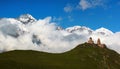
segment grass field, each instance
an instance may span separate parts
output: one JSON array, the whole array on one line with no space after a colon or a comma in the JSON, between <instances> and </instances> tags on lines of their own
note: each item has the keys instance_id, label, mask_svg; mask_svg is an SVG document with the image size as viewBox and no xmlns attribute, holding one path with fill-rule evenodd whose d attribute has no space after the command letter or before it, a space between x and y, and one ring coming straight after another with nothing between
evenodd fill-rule
<instances>
[{"instance_id":1,"label":"grass field","mask_svg":"<svg viewBox=\"0 0 120 69\"><path fill-rule=\"evenodd\" d=\"M98 45L93 44L93 45L85 43L85 44L78 45L76 48L70 51L64 53L58 54L54 54L41 52L28 50L19 50L13 51L2 53L0 55L0 69L120 69L120 55L114 51L110 50L106 48L101 48L96 46Z\"/></svg>"}]
</instances>

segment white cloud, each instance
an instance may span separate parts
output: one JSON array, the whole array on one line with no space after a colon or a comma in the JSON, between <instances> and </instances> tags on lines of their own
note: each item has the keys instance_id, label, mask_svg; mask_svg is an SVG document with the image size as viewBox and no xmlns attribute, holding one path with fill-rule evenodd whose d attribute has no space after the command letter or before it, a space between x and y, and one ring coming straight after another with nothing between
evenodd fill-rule
<instances>
[{"instance_id":1,"label":"white cloud","mask_svg":"<svg viewBox=\"0 0 120 69\"><path fill-rule=\"evenodd\" d=\"M57 19L57 17L53 17L52 21L53 20L54 21L58 21L58 22L64 19L62 17L58 17Z\"/></svg>"},{"instance_id":2,"label":"white cloud","mask_svg":"<svg viewBox=\"0 0 120 69\"><path fill-rule=\"evenodd\" d=\"M78 3L77 8L84 10L91 8L94 8L99 6L102 7L104 6L105 1L101 0L80 0L79 5Z\"/></svg>"},{"instance_id":3,"label":"white cloud","mask_svg":"<svg viewBox=\"0 0 120 69\"><path fill-rule=\"evenodd\" d=\"M83 10L85 10L92 7L90 3L89 2L85 0L81 0L79 3L79 5L77 7Z\"/></svg>"},{"instance_id":4,"label":"white cloud","mask_svg":"<svg viewBox=\"0 0 120 69\"><path fill-rule=\"evenodd\" d=\"M80 30L85 30L80 32L80 31L76 29L80 28L79 26L77 27L72 27L71 29L76 30L78 31L74 31L76 32L70 33L65 30L56 30L56 24L51 22L52 17L48 17L44 19L41 19L31 24L25 25L20 22L13 19L1 19L0 22L0 52L14 50L34 50L48 52L54 53L58 53L65 52L72 49L78 45L79 44L86 42L91 35L96 42L97 38L100 38L102 42L106 44L108 48L112 49L120 53L120 45L119 40L120 36L120 32L112 33L111 31L104 28L99 29L95 31L92 30L92 32L94 33L90 34L89 33L91 29L84 27ZM40 41L40 45L36 45L38 44L32 42L33 40L33 36L34 34L36 38L37 37L36 41ZM18 37L16 35L16 37L13 35L17 33L20 33ZM10 32L6 31L8 30L12 32Z\"/></svg>"},{"instance_id":5,"label":"white cloud","mask_svg":"<svg viewBox=\"0 0 120 69\"><path fill-rule=\"evenodd\" d=\"M83 42L83 40L75 39L81 35L74 36L74 34L68 36L65 34L69 34L69 33L63 30L61 31L56 30L56 26L57 27L55 23L51 23L50 20L51 22L51 17L46 17L48 18L38 20L38 21L32 24L26 25L21 28L21 27L18 26L23 24L21 23L22 24L18 24L20 23L19 21L13 22L13 20L8 20L7 18L5 19L0 20L0 30L1 28L0 33L0 46L1 44L0 49L1 53L3 51L18 50L16 49L25 50L35 50L47 52L64 52L69 50L75 47L78 43L78 42L81 43ZM37 37L40 41L41 42L40 46L33 43L32 40L33 34L37 36ZM25 29L24 33L22 33L21 32L23 31L19 31L23 28L28 30L26 31ZM21 33L17 38L17 36L15 36L13 35L17 33L20 33ZM8 33L7 34L7 30L12 31ZM13 30L17 29L16 30L16 31ZM1 30L3 30L5 31L1 31ZM9 25L10 27L7 26Z\"/></svg>"},{"instance_id":6,"label":"white cloud","mask_svg":"<svg viewBox=\"0 0 120 69\"><path fill-rule=\"evenodd\" d=\"M70 22L74 21L73 17L69 15L68 18L68 19Z\"/></svg>"},{"instance_id":7,"label":"white cloud","mask_svg":"<svg viewBox=\"0 0 120 69\"><path fill-rule=\"evenodd\" d=\"M68 4L64 7L64 11L67 12L72 12L73 8L74 7L69 4Z\"/></svg>"}]
</instances>

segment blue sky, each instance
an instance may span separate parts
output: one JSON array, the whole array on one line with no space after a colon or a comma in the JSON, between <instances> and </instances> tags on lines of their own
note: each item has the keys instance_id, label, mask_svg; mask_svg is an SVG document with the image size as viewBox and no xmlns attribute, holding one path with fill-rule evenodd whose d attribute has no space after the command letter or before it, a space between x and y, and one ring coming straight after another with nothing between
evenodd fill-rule
<instances>
[{"instance_id":1,"label":"blue sky","mask_svg":"<svg viewBox=\"0 0 120 69\"><path fill-rule=\"evenodd\" d=\"M57 24L65 28L68 27L77 25L91 27L89 28L96 29L102 27L104 27L113 31L114 32L120 31L120 0L0 0L0 18L5 17L19 17L19 15L24 14L30 13L28 14L30 14L37 19L45 18L45 17L50 16L54 19L52 20L58 23Z\"/></svg>"}]
</instances>

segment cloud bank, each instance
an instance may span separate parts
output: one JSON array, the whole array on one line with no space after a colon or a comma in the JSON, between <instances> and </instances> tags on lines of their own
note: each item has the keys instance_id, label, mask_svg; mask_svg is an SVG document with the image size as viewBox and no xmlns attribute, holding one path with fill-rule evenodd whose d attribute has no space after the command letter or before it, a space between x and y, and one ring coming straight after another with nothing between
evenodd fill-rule
<instances>
[{"instance_id":1,"label":"cloud bank","mask_svg":"<svg viewBox=\"0 0 120 69\"><path fill-rule=\"evenodd\" d=\"M81 43L85 41L83 40L76 39L82 36L81 35L71 34L67 32L64 30L58 31L60 30L56 30L57 28L56 24L51 22L49 21L51 21L51 17L46 17L45 19L41 19L32 23L26 25L17 20L16 20L12 18L5 18L0 20L0 50L1 52L13 50L35 50L39 51L50 52L55 53L64 52L73 48L79 43L77 42ZM39 45L37 44L39 41Z\"/></svg>"},{"instance_id":2,"label":"cloud bank","mask_svg":"<svg viewBox=\"0 0 120 69\"><path fill-rule=\"evenodd\" d=\"M107 47L116 51L119 53L120 53L120 45L119 40L120 36L120 32L118 32L114 33L107 29L103 28L102 28L95 30L91 30L90 28L82 26L77 26L71 27L64 29L60 28L55 24L57 23L51 22L52 18L50 17L45 17L47 18L37 20L32 23L29 23L25 24L18 20L13 18L4 18L0 20L0 52L2 52L14 50L33 50L46 52L53 53L60 53L68 51L74 48L79 44L83 43L87 41L89 37L93 37L93 38L96 42L97 38L100 38L103 44L104 42L107 46Z\"/></svg>"}]
</instances>

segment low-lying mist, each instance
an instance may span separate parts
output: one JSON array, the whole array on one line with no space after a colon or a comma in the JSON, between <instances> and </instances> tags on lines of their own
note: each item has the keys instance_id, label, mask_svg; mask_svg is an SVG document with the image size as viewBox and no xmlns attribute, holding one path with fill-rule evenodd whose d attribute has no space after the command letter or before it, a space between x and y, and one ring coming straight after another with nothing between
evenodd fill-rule
<instances>
[{"instance_id":1,"label":"low-lying mist","mask_svg":"<svg viewBox=\"0 0 120 69\"><path fill-rule=\"evenodd\" d=\"M112 49L120 53L120 44L119 40L120 36L120 32L112 33L111 31L107 30L108 31L104 33L109 35L107 35L101 34L98 28L95 32L93 29L91 34L84 32L86 31L79 32L81 31L72 32L74 33L69 32L64 29L59 30L57 29L58 27L55 22L51 22L52 18L51 17L47 17L44 19L40 19L32 23L28 24L24 24L17 20L12 18L4 18L0 20L0 52L10 51L13 50L34 50L46 52L55 53L60 53L68 51L74 48L79 44L86 42L90 38L88 37L92 37L95 42L96 42L97 39L100 38L102 43L106 44L108 48ZM103 27L102 29L104 29Z\"/></svg>"}]
</instances>

